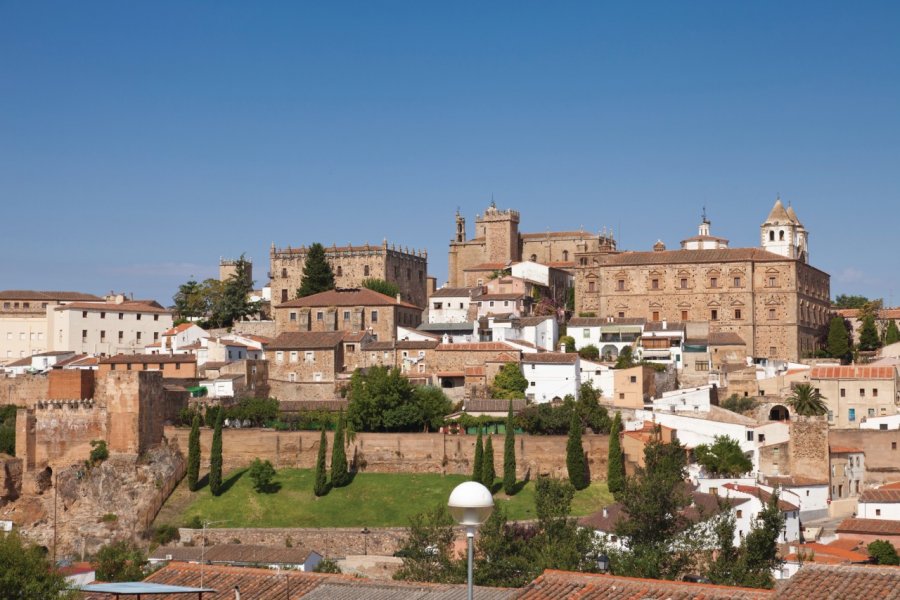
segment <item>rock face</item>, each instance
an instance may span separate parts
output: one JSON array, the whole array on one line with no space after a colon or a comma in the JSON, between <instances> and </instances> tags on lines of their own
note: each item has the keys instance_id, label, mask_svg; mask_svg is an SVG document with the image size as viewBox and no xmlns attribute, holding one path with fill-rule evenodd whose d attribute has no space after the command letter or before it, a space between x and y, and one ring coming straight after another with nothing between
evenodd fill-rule
<instances>
[{"instance_id":1,"label":"rock face","mask_svg":"<svg viewBox=\"0 0 900 600\"><path fill-rule=\"evenodd\" d=\"M75 464L49 475L53 478L51 486L40 494L24 494L17 500L0 510L0 518L12 519L21 534L52 552L55 538L57 558L93 553L103 545L113 540L138 538L146 531L162 504L185 473L185 459L176 448L163 444L141 455L114 454L101 464L89 468L83 464Z\"/></svg>"}]
</instances>

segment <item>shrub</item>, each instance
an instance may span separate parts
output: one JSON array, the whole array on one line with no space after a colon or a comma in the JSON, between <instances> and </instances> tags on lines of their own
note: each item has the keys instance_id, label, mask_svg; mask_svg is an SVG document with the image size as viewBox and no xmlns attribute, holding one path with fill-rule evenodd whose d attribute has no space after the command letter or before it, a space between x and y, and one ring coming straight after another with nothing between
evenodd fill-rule
<instances>
[{"instance_id":1,"label":"shrub","mask_svg":"<svg viewBox=\"0 0 900 600\"><path fill-rule=\"evenodd\" d=\"M581 358L586 360L595 361L599 359L600 354L599 350L596 346L592 345L586 345L579 350L578 353Z\"/></svg>"},{"instance_id":2,"label":"shrub","mask_svg":"<svg viewBox=\"0 0 900 600\"><path fill-rule=\"evenodd\" d=\"M326 558L319 562L314 569L314 572L321 573L327 573L338 574L342 573L342 572L336 561Z\"/></svg>"},{"instance_id":3,"label":"shrub","mask_svg":"<svg viewBox=\"0 0 900 600\"><path fill-rule=\"evenodd\" d=\"M258 493L268 491L271 487L276 473L272 463L268 460L262 461L257 457L251 465L248 474L254 484L254 488Z\"/></svg>"},{"instance_id":4,"label":"shrub","mask_svg":"<svg viewBox=\"0 0 900 600\"><path fill-rule=\"evenodd\" d=\"M107 445L104 440L92 440L90 444L92 448L89 457L90 462L94 465L101 463L110 457Z\"/></svg>"},{"instance_id":5,"label":"shrub","mask_svg":"<svg viewBox=\"0 0 900 600\"><path fill-rule=\"evenodd\" d=\"M151 538L154 544L159 545L166 545L173 541L177 541L180 540L180 535L177 527L173 525L159 525L153 529Z\"/></svg>"}]
</instances>

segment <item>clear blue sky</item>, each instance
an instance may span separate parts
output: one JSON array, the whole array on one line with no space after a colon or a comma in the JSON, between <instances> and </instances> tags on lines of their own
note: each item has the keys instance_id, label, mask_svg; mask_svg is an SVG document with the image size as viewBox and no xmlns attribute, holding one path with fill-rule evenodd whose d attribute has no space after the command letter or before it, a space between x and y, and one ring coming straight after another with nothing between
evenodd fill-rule
<instances>
[{"instance_id":1,"label":"clear blue sky","mask_svg":"<svg viewBox=\"0 0 900 600\"><path fill-rule=\"evenodd\" d=\"M214 275L219 256L250 255L258 283L266 278L269 244L393 242L429 250L429 269L443 282L455 210L459 206L471 224L493 195L499 207L520 209L523 231L613 227L625 249L648 249L660 237L671 247L694 232L705 204L716 234L731 239L733 246L757 245L760 226L779 192L810 230L812 264L832 274L832 293L860 293L900 301L897 273L900 172L900 11L898 3L766 2L551 3L518 1L505 3L368 2L0 2L0 289L17 288L123 291L169 303L180 282Z\"/></svg>"}]
</instances>

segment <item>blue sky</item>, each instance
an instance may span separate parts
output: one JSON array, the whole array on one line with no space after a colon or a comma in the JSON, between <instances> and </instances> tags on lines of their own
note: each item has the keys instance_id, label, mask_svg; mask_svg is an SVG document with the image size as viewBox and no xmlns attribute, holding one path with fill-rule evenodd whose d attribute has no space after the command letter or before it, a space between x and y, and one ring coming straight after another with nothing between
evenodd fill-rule
<instances>
[{"instance_id":1,"label":"blue sky","mask_svg":"<svg viewBox=\"0 0 900 600\"><path fill-rule=\"evenodd\" d=\"M812 264L832 274L832 293L860 293L900 303L900 286L895 284L900 187L900 14L897 3L671 2L624 3L501 3L365 2L274 3L220 2L0 2L0 213L3 233L0 287L129 292L168 303L180 282L214 275L219 256L252 256L258 283L266 277L269 244L393 242L429 251L429 270L443 282L457 206L471 225L493 196L498 206L522 211L522 231L613 227L624 249L647 250L659 237L671 247L694 233L704 205L718 234L738 246L754 245L776 194L791 202L810 233Z\"/></svg>"}]
</instances>

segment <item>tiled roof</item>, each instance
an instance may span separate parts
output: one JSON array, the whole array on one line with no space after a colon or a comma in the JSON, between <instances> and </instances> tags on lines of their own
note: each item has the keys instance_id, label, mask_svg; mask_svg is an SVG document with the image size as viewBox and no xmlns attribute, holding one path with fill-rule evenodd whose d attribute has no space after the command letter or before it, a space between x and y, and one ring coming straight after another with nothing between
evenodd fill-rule
<instances>
[{"instance_id":1,"label":"tiled roof","mask_svg":"<svg viewBox=\"0 0 900 600\"><path fill-rule=\"evenodd\" d=\"M501 270L507 268L508 264L504 263L495 262L493 263L483 263L472 266L464 269L464 271L490 271Z\"/></svg>"},{"instance_id":2,"label":"tiled roof","mask_svg":"<svg viewBox=\"0 0 900 600\"><path fill-rule=\"evenodd\" d=\"M726 483L721 487L731 490L757 497L764 503L768 502L772 495L771 493L757 486L749 486L730 483ZM798 507L784 500L778 499L778 505L782 512L793 511L799 510Z\"/></svg>"},{"instance_id":3,"label":"tiled roof","mask_svg":"<svg viewBox=\"0 0 900 600\"><path fill-rule=\"evenodd\" d=\"M900 521L894 520L859 518L846 518L836 529L837 533L854 533L859 534L882 535L900 536Z\"/></svg>"},{"instance_id":4,"label":"tiled roof","mask_svg":"<svg viewBox=\"0 0 900 600\"><path fill-rule=\"evenodd\" d=\"M592 239L595 237L592 233L584 231L554 231L556 232L524 233L520 234L521 239L535 239L558 238L563 238Z\"/></svg>"},{"instance_id":5,"label":"tiled roof","mask_svg":"<svg viewBox=\"0 0 900 600\"><path fill-rule=\"evenodd\" d=\"M883 566L819 565L807 563L781 587L777 588L773 597L783 600L817 600L834 599L895 600L900 598L900 568Z\"/></svg>"},{"instance_id":6,"label":"tiled roof","mask_svg":"<svg viewBox=\"0 0 900 600\"><path fill-rule=\"evenodd\" d=\"M517 300L529 297L527 294L521 293L489 293L477 297L477 301L502 301Z\"/></svg>"},{"instance_id":7,"label":"tiled roof","mask_svg":"<svg viewBox=\"0 0 900 600\"><path fill-rule=\"evenodd\" d=\"M900 503L900 489L877 489L873 490L865 490L858 499L859 503Z\"/></svg>"},{"instance_id":8,"label":"tiled roof","mask_svg":"<svg viewBox=\"0 0 900 600\"><path fill-rule=\"evenodd\" d=\"M187 323L182 323L174 327L169 329L162 333L163 336L170 336L175 335L188 329L195 325L193 323L185 322Z\"/></svg>"},{"instance_id":9,"label":"tiled roof","mask_svg":"<svg viewBox=\"0 0 900 600\"><path fill-rule=\"evenodd\" d=\"M682 333L685 328L684 324L680 322L666 321L668 322L658 321L648 321L644 327L644 332L656 332L671 331L674 333Z\"/></svg>"},{"instance_id":10,"label":"tiled roof","mask_svg":"<svg viewBox=\"0 0 900 600\"><path fill-rule=\"evenodd\" d=\"M830 453L835 454L843 454L860 453L864 453L863 449L855 447L850 447L834 445L829 446Z\"/></svg>"},{"instance_id":11,"label":"tiled roof","mask_svg":"<svg viewBox=\"0 0 900 600\"><path fill-rule=\"evenodd\" d=\"M420 310L421 308L402 301L398 302L396 298L365 288L338 288L279 304L277 308L321 307L385 306L397 306Z\"/></svg>"},{"instance_id":12,"label":"tiled roof","mask_svg":"<svg viewBox=\"0 0 900 600\"><path fill-rule=\"evenodd\" d=\"M548 320L554 319L555 317L551 315L543 315L545 316L540 316L520 317L519 320L520 325L524 327L527 326L535 326L540 324Z\"/></svg>"},{"instance_id":13,"label":"tiled roof","mask_svg":"<svg viewBox=\"0 0 900 600\"><path fill-rule=\"evenodd\" d=\"M884 490L900 490L900 481L894 481L880 486L879 489Z\"/></svg>"},{"instance_id":14,"label":"tiled roof","mask_svg":"<svg viewBox=\"0 0 900 600\"><path fill-rule=\"evenodd\" d=\"M509 351L515 349L504 342L473 342L469 343L439 344L435 349L439 351Z\"/></svg>"},{"instance_id":15,"label":"tiled roof","mask_svg":"<svg viewBox=\"0 0 900 600\"><path fill-rule=\"evenodd\" d=\"M578 353L562 353L547 352L543 353L527 353L522 356L522 363L535 364L576 364L578 357Z\"/></svg>"},{"instance_id":16,"label":"tiled roof","mask_svg":"<svg viewBox=\"0 0 900 600\"><path fill-rule=\"evenodd\" d=\"M465 322L461 323L422 323L416 328L421 331L452 332L464 332L471 333L474 327L473 322Z\"/></svg>"},{"instance_id":17,"label":"tiled roof","mask_svg":"<svg viewBox=\"0 0 900 600\"><path fill-rule=\"evenodd\" d=\"M519 591L515 597L520 600L562 600L566 599L597 600L754 600L775 598L772 591L705 584L633 578L594 574L585 574L551 570L547 570L533 582Z\"/></svg>"},{"instance_id":18,"label":"tiled roof","mask_svg":"<svg viewBox=\"0 0 900 600\"><path fill-rule=\"evenodd\" d=\"M34 357L43 357L62 356L66 355L73 354L73 351L65 350L67 351L49 351L36 354L32 355Z\"/></svg>"},{"instance_id":19,"label":"tiled roof","mask_svg":"<svg viewBox=\"0 0 900 600\"><path fill-rule=\"evenodd\" d=\"M735 248L731 249L697 250L678 250L635 252L626 252L608 256L607 261L604 266L625 266L669 264L723 263L752 261L757 262L794 262L792 259L757 248Z\"/></svg>"},{"instance_id":20,"label":"tiled roof","mask_svg":"<svg viewBox=\"0 0 900 600\"><path fill-rule=\"evenodd\" d=\"M879 379L894 379L897 375L897 370L891 366L887 367L865 366L817 366L812 368L810 375L811 379L858 379L862 380Z\"/></svg>"},{"instance_id":21,"label":"tiled roof","mask_svg":"<svg viewBox=\"0 0 900 600\"><path fill-rule=\"evenodd\" d=\"M188 355L180 354L174 355L152 354L136 354L134 355L121 354L99 359L99 364L163 364L186 363L196 363L197 359L195 355Z\"/></svg>"},{"instance_id":22,"label":"tiled roof","mask_svg":"<svg viewBox=\"0 0 900 600\"><path fill-rule=\"evenodd\" d=\"M364 340L369 334L365 331L358 331L356 332L345 332L343 336L343 342L360 342Z\"/></svg>"},{"instance_id":23,"label":"tiled roof","mask_svg":"<svg viewBox=\"0 0 900 600\"><path fill-rule=\"evenodd\" d=\"M343 341L344 332L336 331L334 332L289 332L283 333L276 338L270 346L269 350L298 349L321 349L334 348Z\"/></svg>"},{"instance_id":24,"label":"tiled roof","mask_svg":"<svg viewBox=\"0 0 900 600\"><path fill-rule=\"evenodd\" d=\"M773 486L777 485L783 487L803 487L828 485L828 479L818 480L810 477L794 476L768 476L766 479L766 483Z\"/></svg>"},{"instance_id":25,"label":"tiled roof","mask_svg":"<svg viewBox=\"0 0 900 600\"><path fill-rule=\"evenodd\" d=\"M487 359L486 362L500 362L507 363L511 362L516 363L520 361L520 356L516 354L510 353L502 353L494 357Z\"/></svg>"},{"instance_id":26,"label":"tiled roof","mask_svg":"<svg viewBox=\"0 0 900 600\"><path fill-rule=\"evenodd\" d=\"M77 310L88 311L99 311L111 313L137 313L170 314L168 310L159 306L155 302L149 301L126 301L121 303L109 302L74 302L56 307L55 311Z\"/></svg>"},{"instance_id":27,"label":"tiled roof","mask_svg":"<svg viewBox=\"0 0 900 600\"><path fill-rule=\"evenodd\" d=\"M98 364L99 360L95 357L90 356L86 354L77 354L69 358L58 362L53 367L58 369L69 366L89 366Z\"/></svg>"},{"instance_id":28,"label":"tiled roof","mask_svg":"<svg viewBox=\"0 0 900 600\"><path fill-rule=\"evenodd\" d=\"M464 410L472 412L508 412L511 400L502 399L482 398L472 398L465 401L464 406ZM517 413L524 409L527 403L525 399L513 399L512 404L513 413Z\"/></svg>"},{"instance_id":29,"label":"tiled roof","mask_svg":"<svg viewBox=\"0 0 900 600\"><path fill-rule=\"evenodd\" d=\"M14 367L31 366L32 362L31 357L26 357L20 359L13 362L7 363L3 366L8 367Z\"/></svg>"},{"instance_id":30,"label":"tiled roof","mask_svg":"<svg viewBox=\"0 0 900 600\"><path fill-rule=\"evenodd\" d=\"M430 298L438 298L451 297L455 298L460 297L464 297L469 298L473 291L480 289L476 287L467 287L453 288L445 287L437 290L431 294Z\"/></svg>"},{"instance_id":31,"label":"tiled roof","mask_svg":"<svg viewBox=\"0 0 900 600\"><path fill-rule=\"evenodd\" d=\"M866 562L869 558L867 554L843 547L839 544L832 543L827 545L813 542L814 543L798 544L796 548L800 555L795 552L791 552L785 556L785 560L797 560L804 556L804 560L810 560L809 556L812 555L812 561L821 564L835 564L858 563Z\"/></svg>"},{"instance_id":32,"label":"tiled roof","mask_svg":"<svg viewBox=\"0 0 900 600\"><path fill-rule=\"evenodd\" d=\"M726 332L710 332L708 339L709 345L717 346L732 345L746 345L746 343L741 336L734 332Z\"/></svg>"},{"instance_id":33,"label":"tiled roof","mask_svg":"<svg viewBox=\"0 0 900 600\"><path fill-rule=\"evenodd\" d=\"M592 327L605 326L626 325L641 326L646 323L646 319L642 318L616 318L594 317L574 317L569 320L568 325L575 327Z\"/></svg>"},{"instance_id":34,"label":"tiled roof","mask_svg":"<svg viewBox=\"0 0 900 600\"><path fill-rule=\"evenodd\" d=\"M206 549L204 558L214 563L273 564L301 564L308 558L312 551L309 549L297 547L249 545L245 544L219 544Z\"/></svg>"},{"instance_id":35,"label":"tiled roof","mask_svg":"<svg viewBox=\"0 0 900 600\"><path fill-rule=\"evenodd\" d=\"M88 301L103 302L104 299L95 295L85 293L66 291L44 291L22 290L2 290L0 293L0 301L5 300L24 300L55 301Z\"/></svg>"},{"instance_id":36,"label":"tiled roof","mask_svg":"<svg viewBox=\"0 0 900 600\"><path fill-rule=\"evenodd\" d=\"M427 340L417 341L404 340L400 341L374 341L366 343L362 347L362 351L377 350L424 350L436 348L439 344L439 340Z\"/></svg>"}]
</instances>

